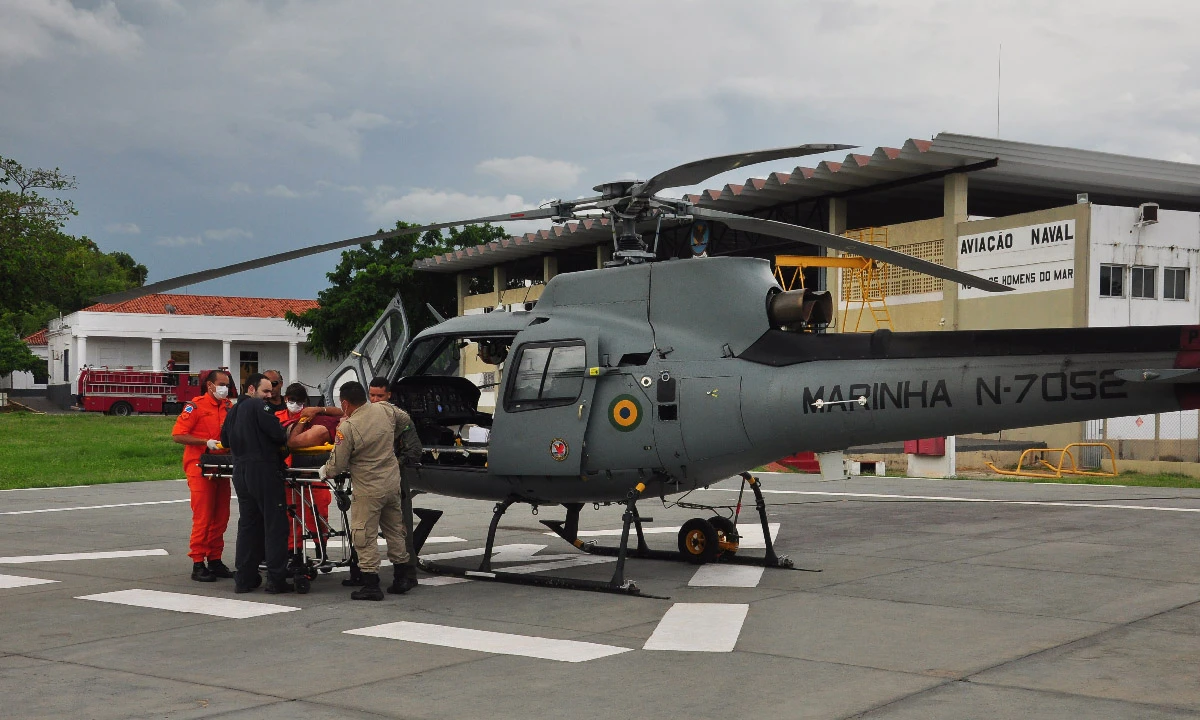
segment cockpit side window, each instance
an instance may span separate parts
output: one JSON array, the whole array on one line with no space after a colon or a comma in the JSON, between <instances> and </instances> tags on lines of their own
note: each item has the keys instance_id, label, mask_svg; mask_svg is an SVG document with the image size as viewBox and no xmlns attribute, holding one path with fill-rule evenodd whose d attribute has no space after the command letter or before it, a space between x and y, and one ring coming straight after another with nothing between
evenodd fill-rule
<instances>
[{"instance_id":1,"label":"cockpit side window","mask_svg":"<svg viewBox=\"0 0 1200 720\"><path fill-rule=\"evenodd\" d=\"M518 349L513 374L505 399L505 409L510 412L571 404L580 396L586 369L585 345L582 341L573 340L553 343L537 343L525 345Z\"/></svg>"}]
</instances>

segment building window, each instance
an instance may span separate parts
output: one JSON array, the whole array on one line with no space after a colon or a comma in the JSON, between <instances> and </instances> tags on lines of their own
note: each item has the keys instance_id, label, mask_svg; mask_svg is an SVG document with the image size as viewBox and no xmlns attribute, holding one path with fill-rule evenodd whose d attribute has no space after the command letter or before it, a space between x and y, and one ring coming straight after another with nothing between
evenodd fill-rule
<instances>
[{"instance_id":1,"label":"building window","mask_svg":"<svg viewBox=\"0 0 1200 720\"><path fill-rule=\"evenodd\" d=\"M513 411L571 404L578 398L582 389L586 363L584 343L577 341L563 343L543 344L522 347L518 352L513 381L509 387L506 402L506 410Z\"/></svg>"},{"instance_id":2,"label":"building window","mask_svg":"<svg viewBox=\"0 0 1200 720\"><path fill-rule=\"evenodd\" d=\"M1164 299L1173 300L1187 300L1187 293L1189 273L1189 268L1171 268L1169 267L1164 269L1164 276L1163 295Z\"/></svg>"},{"instance_id":3,"label":"building window","mask_svg":"<svg viewBox=\"0 0 1200 720\"><path fill-rule=\"evenodd\" d=\"M256 351L241 351L239 355L239 361L240 377L239 388L244 387L246 381L249 376L259 372L259 353Z\"/></svg>"},{"instance_id":4,"label":"building window","mask_svg":"<svg viewBox=\"0 0 1200 720\"><path fill-rule=\"evenodd\" d=\"M1124 297L1124 274L1125 266L1121 265L1100 265L1100 297Z\"/></svg>"},{"instance_id":5,"label":"building window","mask_svg":"<svg viewBox=\"0 0 1200 720\"><path fill-rule=\"evenodd\" d=\"M1156 267L1142 266L1136 266L1131 269L1130 290L1131 297L1136 298L1144 298L1153 299L1157 297L1156 292Z\"/></svg>"},{"instance_id":6,"label":"building window","mask_svg":"<svg viewBox=\"0 0 1200 720\"><path fill-rule=\"evenodd\" d=\"M190 372L190 351L171 351L169 355L170 370L181 372Z\"/></svg>"}]
</instances>

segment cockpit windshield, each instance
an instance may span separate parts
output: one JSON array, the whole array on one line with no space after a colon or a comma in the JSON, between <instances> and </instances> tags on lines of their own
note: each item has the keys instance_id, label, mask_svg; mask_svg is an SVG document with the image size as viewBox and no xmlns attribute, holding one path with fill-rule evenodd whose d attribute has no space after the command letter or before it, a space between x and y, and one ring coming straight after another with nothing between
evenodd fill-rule
<instances>
[{"instance_id":1,"label":"cockpit windshield","mask_svg":"<svg viewBox=\"0 0 1200 720\"><path fill-rule=\"evenodd\" d=\"M427 376L456 376L465 371L469 373L482 369L495 370L505 359L512 340L512 336L488 336L468 337L444 335L424 338L413 343L398 373L398 377ZM464 349L469 349L471 358L479 358L471 361L466 365L478 364L490 366L486 368L464 367Z\"/></svg>"}]
</instances>

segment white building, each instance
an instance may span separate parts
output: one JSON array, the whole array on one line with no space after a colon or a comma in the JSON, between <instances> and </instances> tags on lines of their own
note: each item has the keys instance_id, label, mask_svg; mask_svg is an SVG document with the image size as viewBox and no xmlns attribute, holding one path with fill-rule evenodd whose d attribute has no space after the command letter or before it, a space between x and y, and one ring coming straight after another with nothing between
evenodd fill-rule
<instances>
[{"instance_id":1,"label":"white building","mask_svg":"<svg viewBox=\"0 0 1200 720\"><path fill-rule=\"evenodd\" d=\"M141 369L164 369L170 364L175 371L194 371L224 367L232 370L235 380L243 380L250 374L276 368L283 374L285 383L300 382L310 387L311 396L336 363L307 353L303 347L309 333L289 324L283 317L288 310L300 314L318 305L312 300L231 297L175 294L155 294L116 304L97 304L51 321L47 333L49 369L47 392L51 399L64 406L72 404L82 366Z\"/></svg>"}]
</instances>

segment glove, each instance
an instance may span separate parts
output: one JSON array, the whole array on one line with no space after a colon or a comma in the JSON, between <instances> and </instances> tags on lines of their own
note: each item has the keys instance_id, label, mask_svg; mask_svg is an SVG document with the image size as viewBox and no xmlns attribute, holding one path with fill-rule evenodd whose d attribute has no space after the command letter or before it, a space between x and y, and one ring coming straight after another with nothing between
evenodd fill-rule
<instances>
[{"instance_id":1,"label":"glove","mask_svg":"<svg viewBox=\"0 0 1200 720\"><path fill-rule=\"evenodd\" d=\"M317 473L319 480L326 480L328 476L327 471L324 465L318 469Z\"/></svg>"},{"instance_id":2,"label":"glove","mask_svg":"<svg viewBox=\"0 0 1200 720\"><path fill-rule=\"evenodd\" d=\"M206 443L207 449L211 451L216 451L220 446L219 440L213 439L209 439Z\"/></svg>"}]
</instances>

